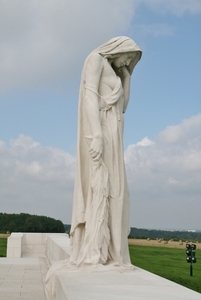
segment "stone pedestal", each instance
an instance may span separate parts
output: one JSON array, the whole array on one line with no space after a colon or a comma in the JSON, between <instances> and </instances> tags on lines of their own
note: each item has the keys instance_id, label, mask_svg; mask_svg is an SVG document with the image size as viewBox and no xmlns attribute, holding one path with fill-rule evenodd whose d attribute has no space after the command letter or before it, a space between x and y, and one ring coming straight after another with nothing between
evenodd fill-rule
<instances>
[{"instance_id":1,"label":"stone pedestal","mask_svg":"<svg viewBox=\"0 0 201 300\"><path fill-rule=\"evenodd\" d=\"M178 300L201 300L201 294L195 292L182 286L146 271L139 268L135 268L129 271L118 267L113 267L111 271L108 267L103 267L99 270L81 269L75 269L71 270L65 269L59 270L55 272L55 290L56 296L52 299L57 300L134 300L167 300L171 299ZM68 258L70 253L70 241L67 234L24 233L13 233L8 240L7 254L7 258L2 259L0 265L6 263L23 267L25 261L27 266L30 260L34 271L35 265L32 263L33 257L43 257L48 260L50 265ZM32 295L32 290L28 291L29 285L26 284L27 293L34 299L39 299L37 295ZM5 282L6 286L12 285L12 280L9 284L9 276ZM1 294L1 283L0 285L0 299L5 293L4 289ZM19 281L19 286L14 287L20 289L22 285ZM44 274L41 278L44 282ZM16 279L18 275L16 268Z\"/></svg>"},{"instance_id":2,"label":"stone pedestal","mask_svg":"<svg viewBox=\"0 0 201 300\"><path fill-rule=\"evenodd\" d=\"M55 299L62 300L134 300L168 300L172 299L177 300L201 300L201 294L195 292L182 286L158 276L138 268L136 268L132 271L102 271L98 272L82 271L81 270L66 272L62 271L57 273L56 285L57 287Z\"/></svg>"}]
</instances>

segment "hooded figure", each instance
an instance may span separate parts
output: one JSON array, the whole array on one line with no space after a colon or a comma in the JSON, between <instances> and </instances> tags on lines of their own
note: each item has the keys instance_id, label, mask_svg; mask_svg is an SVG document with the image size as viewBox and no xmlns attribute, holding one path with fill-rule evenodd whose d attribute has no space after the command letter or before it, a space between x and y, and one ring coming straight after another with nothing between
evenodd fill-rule
<instances>
[{"instance_id":1,"label":"hooded figure","mask_svg":"<svg viewBox=\"0 0 201 300\"><path fill-rule=\"evenodd\" d=\"M123 125L124 121L123 116L127 106L129 98L130 82L130 77L135 66L140 59L142 52L135 42L131 39L127 37L116 37L96 49L87 57L83 68L81 80L79 100L78 123L77 162L71 229L71 251L70 262L78 266L86 264L92 264L92 265L113 263L121 265L130 265L130 261L127 238L129 233L129 194L125 171L123 141Z\"/></svg>"}]
</instances>

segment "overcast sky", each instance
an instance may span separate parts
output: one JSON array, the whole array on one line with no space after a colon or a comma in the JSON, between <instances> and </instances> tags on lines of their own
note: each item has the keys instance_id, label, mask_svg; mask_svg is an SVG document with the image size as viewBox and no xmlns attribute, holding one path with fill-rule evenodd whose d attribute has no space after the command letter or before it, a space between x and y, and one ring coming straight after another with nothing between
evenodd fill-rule
<instances>
[{"instance_id":1,"label":"overcast sky","mask_svg":"<svg viewBox=\"0 0 201 300\"><path fill-rule=\"evenodd\" d=\"M0 212L11 213L26 213L44 215L62 220L66 224L71 223L71 216L76 157L77 111L80 76L85 57L94 49L114 36L126 35L134 39L143 51L142 60L137 64L132 77L130 102L125 117L125 131L124 138L126 166L131 198L130 226L141 228L172 229L201 229L201 58L201 0L105 0L99 1L87 0L0 0Z\"/></svg>"}]
</instances>

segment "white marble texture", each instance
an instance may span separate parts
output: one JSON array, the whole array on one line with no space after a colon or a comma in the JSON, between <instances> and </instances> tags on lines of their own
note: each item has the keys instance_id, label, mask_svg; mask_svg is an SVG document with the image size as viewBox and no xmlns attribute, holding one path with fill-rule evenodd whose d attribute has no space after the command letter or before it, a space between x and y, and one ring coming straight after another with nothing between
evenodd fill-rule
<instances>
[{"instance_id":1,"label":"white marble texture","mask_svg":"<svg viewBox=\"0 0 201 300\"><path fill-rule=\"evenodd\" d=\"M68 235L66 234L47 234L46 251L46 255L50 263L51 264L57 261L64 260L70 257L70 240Z\"/></svg>"},{"instance_id":2,"label":"white marble texture","mask_svg":"<svg viewBox=\"0 0 201 300\"><path fill-rule=\"evenodd\" d=\"M23 233L12 233L10 237L8 237L7 246L7 257L13 258L11 257L20 258L22 254L22 243Z\"/></svg>"},{"instance_id":3,"label":"white marble texture","mask_svg":"<svg viewBox=\"0 0 201 300\"><path fill-rule=\"evenodd\" d=\"M132 271L127 271L123 270L119 271L116 270L112 271L100 271L96 272L94 271L77 269L76 271L57 272L56 284L57 288L55 297L51 299L68 300L134 300L171 300L201 300L201 294L193 291L175 283L153 274L138 268L136 268Z\"/></svg>"},{"instance_id":4,"label":"white marble texture","mask_svg":"<svg viewBox=\"0 0 201 300\"><path fill-rule=\"evenodd\" d=\"M68 235L64 233L12 233L8 239L7 250L7 257L12 258L19 258L25 255L32 254L45 254L51 265L54 262L68 258L70 254L70 240Z\"/></svg>"},{"instance_id":5,"label":"white marble texture","mask_svg":"<svg viewBox=\"0 0 201 300\"><path fill-rule=\"evenodd\" d=\"M45 256L39 256L35 257L9 258L0 258L0 299L3 300L48 300L45 296L44 283L44 279L46 275L47 271L47 267L46 260Z\"/></svg>"},{"instance_id":6,"label":"white marble texture","mask_svg":"<svg viewBox=\"0 0 201 300\"><path fill-rule=\"evenodd\" d=\"M128 271L121 269L105 270L103 265L99 271L86 269L62 270L56 272L55 282L56 284L56 294L54 300L132 300L167 300L171 299L176 300L201 300L201 294L195 292L182 286L138 268L136 268L132 271ZM69 239L68 235L62 234L48 234L50 242L45 244L52 249L46 252L52 253L49 262L47 258L44 254L29 253L23 254L21 258L0 258L0 300L51 300L45 297L44 288L44 282L49 264L58 261L62 262L62 256L69 257ZM39 236L34 241L42 240L41 234L34 234ZM11 247L19 246L19 241L15 244L11 243ZM24 233L20 233L19 237Z\"/></svg>"},{"instance_id":7,"label":"white marble texture","mask_svg":"<svg viewBox=\"0 0 201 300\"><path fill-rule=\"evenodd\" d=\"M129 232L129 213L130 203L128 187L125 171L123 139L124 115L128 104L130 93L130 81L133 70L136 65L141 58L142 52L138 45L129 37L121 36L112 39L97 48L89 54L85 61L82 72L80 87L78 115L78 133L76 175L75 182L71 228L71 241L72 245L71 250L70 262L78 266L85 265L108 264L112 262L127 266L131 265L129 255L127 239Z\"/></svg>"},{"instance_id":8,"label":"white marble texture","mask_svg":"<svg viewBox=\"0 0 201 300\"><path fill-rule=\"evenodd\" d=\"M40 253L44 254L46 249L46 244L47 234L45 233L23 233L22 242L22 254L36 253Z\"/></svg>"}]
</instances>

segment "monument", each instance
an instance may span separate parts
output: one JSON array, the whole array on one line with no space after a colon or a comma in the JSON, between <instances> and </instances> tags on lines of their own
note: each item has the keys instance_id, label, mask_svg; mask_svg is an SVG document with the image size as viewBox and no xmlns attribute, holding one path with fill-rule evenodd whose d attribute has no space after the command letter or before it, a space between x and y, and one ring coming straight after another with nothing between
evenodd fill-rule
<instances>
[{"instance_id":1,"label":"monument","mask_svg":"<svg viewBox=\"0 0 201 300\"><path fill-rule=\"evenodd\" d=\"M71 254L69 259L52 266L47 275L47 283L48 299L54 299L50 294L53 293L54 271L60 269L71 270L77 268L84 268L105 267L110 270L117 266L121 268L133 268L130 259L128 248L129 220L129 194L125 170L123 140L124 113L128 104L130 92L130 79L134 68L141 57L142 53L137 44L128 37L121 36L112 39L91 52L85 61L82 73L79 98L78 121L77 162L70 240L71 240Z\"/></svg>"},{"instance_id":2,"label":"monument","mask_svg":"<svg viewBox=\"0 0 201 300\"><path fill-rule=\"evenodd\" d=\"M71 230L71 244L72 242L70 262L78 266L85 264L105 264L114 262L122 265L126 265L130 264L127 239L129 232L129 194L125 171L124 160L123 137L123 125L124 121L123 114L126 110L128 104L130 91L130 78L135 66L140 59L142 52L136 43L131 39L127 37L118 37L110 40L93 51L87 58L83 68L81 80L79 102L78 125L77 164Z\"/></svg>"}]
</instances>

